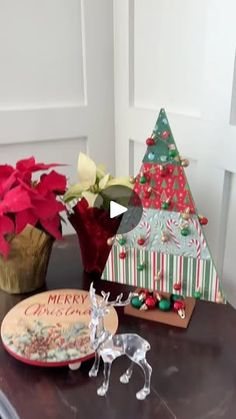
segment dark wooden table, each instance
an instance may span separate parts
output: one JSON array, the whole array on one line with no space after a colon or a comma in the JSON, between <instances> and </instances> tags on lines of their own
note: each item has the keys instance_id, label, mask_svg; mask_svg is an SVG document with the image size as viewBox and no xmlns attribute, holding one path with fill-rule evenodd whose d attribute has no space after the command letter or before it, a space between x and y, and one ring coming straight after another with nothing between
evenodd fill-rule
<instances>
[{"instance_id":1,"label":"dark wooden table","mask_svg":"<svg viewBox=\"0 0 236 419\"><path fill-rule=\"evenodd\" d=\"M91 379L87 375L93 361L84 362L79 370L73 372L67 368L41 368L24 365L7 354L1 344L0 351L0 388L21 419L49 418L62 419L80 418L85 419L140 419L169 419L173 418L184 419L236 419L236 311L229 306L200 302L199 301L187 331L126 316L119 310L120 332L137 332L151 343L151 350L148 354L148 359L153 368L151 395L144 401L137 401L134 393L143 386L143 376L137 366L129 385L119 383L119 377L129 364L125 357L118 358L113 365L109 392L105 398L97 397L96 390L102 379L102 367L98 377ZM45 289L66 288L89 288L91 278L82 272L79 250L75 238L70 236L66 241L55 246L50 263ZM27 296L11 296L0 291L0 314L1 320L11 307ZM101 289L110 290L112 298L122 290L122 286L101 281L94 281L98 294Z\"/></svg>"}]
</instances>

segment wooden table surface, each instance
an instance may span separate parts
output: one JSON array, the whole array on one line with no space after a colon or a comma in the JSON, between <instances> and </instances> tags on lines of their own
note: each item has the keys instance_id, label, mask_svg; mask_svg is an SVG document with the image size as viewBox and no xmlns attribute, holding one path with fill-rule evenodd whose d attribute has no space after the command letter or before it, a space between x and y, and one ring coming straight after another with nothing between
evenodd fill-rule
<instances>
[{"instance_id":1,"label":"wooden table surface","mask_svg":"<svg viewBox=\"0 0 236 419\"><path fill-rule=\"evenodd\" d=\"M60 419L78 418L83 419L142 419L168 419L172 418L185 419L236 419L236 311L228 305L226 306L202 302L198 303L187 331L123 315L122 309L118 311L120 321L119 332L134 332L139 334L150 342L152 350L148 352L148 359L153 368L151 393L144 402L136 400L135 393L143 386L143 376L137 366L129 384L125 385L119 382L119 376L127 369L128 361L125 357L117 358L112 368L109 392L105 398L97 396L96 391L102 380L102 366L97 378L89 378L88 373L93 361L84 362L79 370L73 372L67 368L43 368L28 366L14 359L0 345L0 390L14 408L19 417L23 419L51 418ZM51 258L45 289L68 288L89 288L91 277L82 272L79 250L75 237L71 236L67 240L56 245ZM0 320L16 303L27 296L12 296L0 291ZM96 280L94 284L98 294L101 289L110 290L112 299L122 290L122 286ZM125 292L130 289L124 288Z\"/></svg>"}]
</instances>

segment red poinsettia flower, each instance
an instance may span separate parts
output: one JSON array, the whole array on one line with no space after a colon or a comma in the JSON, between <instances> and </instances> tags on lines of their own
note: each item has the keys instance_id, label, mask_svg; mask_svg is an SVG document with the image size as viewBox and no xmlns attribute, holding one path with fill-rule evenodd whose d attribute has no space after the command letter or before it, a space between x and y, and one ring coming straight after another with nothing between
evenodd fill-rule
<instances>
[{"instance_id":1,"label":"red poinsettia flower","mask_svg":"<svg viewBox=\"0 0 236 419\"><path fill-rule=\"evenodd\" d=\"M55 163L47 164L41 163L37 163L36 164L35 159L32 155L32 157L18 161L16 164L16 170L20 172L28 172L32 173L37 171L46 170L47 170L53 167L60 166L64 166L61 164Z\"/></svg>"},{"instance_id":2,"label":"red poinsettia flower","mask_svg":"<svg viewBox=\"0 0 236 419\"><path fill-rule=\"evenodd\" d=\"M38 181L32 181L32 175L34 172L47 170L58 165L57 163L50 164L36 163L34 156L30 158L18 161L15 168L9 165L0 165L0 251L5 257L8 255L10 247L6 239L6 235L10 233L19 234L28 224L44 230L56 238L62 238L61 229L61 221L60 214L66 207L58 200L58 196L64 194L66 187L66 177L53 170L47 174L43 173Z\"/></svg>"}]
</instances>

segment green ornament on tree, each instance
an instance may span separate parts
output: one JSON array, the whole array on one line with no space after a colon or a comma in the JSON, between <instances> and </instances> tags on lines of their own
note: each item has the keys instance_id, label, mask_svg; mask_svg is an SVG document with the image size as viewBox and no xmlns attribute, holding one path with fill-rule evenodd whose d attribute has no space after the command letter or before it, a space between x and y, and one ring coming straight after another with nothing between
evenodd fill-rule
<instances>
[{"instance_id":1,"label":"green ornament on tree","mask_svg":"<svg viewBox=\"0 0 236 419\"><path fill-rule=\"evenodd\" d=\"M173 150L169 150L169 157L174 158L177 156L177 151L172 149Z\"/></svg>"},{"instance_id":2,"label":"green ornament on tree","mask_svg":"<svg viewBox=\"0 0 236 419\"><path fill-rule=\"evenodd\" d=\"M169 205L169 203L167 202L162 202L162 206L161 204L162 209L168 209Z\"/></svg>"},{"instance_id":3,"label":"green ornament on tree","mask_svg":"<svg viewBox=\"0 0 236 419\"><path fill-rule=\"evenodd\" d=\"M171 304L170 300L164 299L162 299L159 303L159 309L162 311L166 311L170 310L171 306Z\"/></svg>"},{"instance_id":4,"label":"green ornament on tree","mask_svg":"<svg viewBox=\"0 0 236 419\"><path fill-rule=\"evenodd\" d=\"M200 290L198 290L194 292L194 298L199 299L201 298L202 294Z\"/></svg>"},{"instance_id":5,"label":"green ornament on tree","mask_svg":"<svg viewBox=\"0 0 236 419\"><path fill-rule=\"evenodd\" d=\"M139 264L137 266L137 270L139 271L143 271L145 266L144 263Z\"/></svg>"},{"instance_id":6,"label":"green ornament on tree","mask_svg":"<svg viewBox=\"0 0 236 419\"><path fill-rule=\"evenodd\" d=\"M131 305L135 308L139 309L141 307L143 303L142 299L138 299L140 298L137 296L136 296L132 298L131 301Z\"/></svg>"},{"instance_id":7,"label":"green ornament on tree","mask_svg":"<svg viewBox=\"0 0 236 419\"><path fill-rule=\"evenodd\" d=\"M140 177L140 182L141 184L145 184L147 181L146 177L143 175Z\"/></svg>"},{"instance_id":8,"label":"green ornament on tree","mask_svg":"<svg viewBox=\"0 0 236 419\"><path fill-rule=\"evenodd\" d=\"M126 239L123 237L118 240L120 241L118 241L121 246L122 246L126 243Z\"/></svg>"},{"instance_id":9,"label":"green ornament on tree","mask_svg":"<svg viewBox=\"0 0 236 419\"><path fill-rule=\"evenodd\" d=\"M171 301L175 302L176 301L183 300L183 296L178 294L171 294Z\"/></svg>"},{"instance_id":10,"label":"green ornament on tree","mask_svg":"<svg viewBox=\"0 0 236 419\"><path fill-rule=\"evenodd\" d=\"M181 235L184 236L188 236L190 232L188 227L185 227L181 229Z\"/></svg>"}]
</instances>

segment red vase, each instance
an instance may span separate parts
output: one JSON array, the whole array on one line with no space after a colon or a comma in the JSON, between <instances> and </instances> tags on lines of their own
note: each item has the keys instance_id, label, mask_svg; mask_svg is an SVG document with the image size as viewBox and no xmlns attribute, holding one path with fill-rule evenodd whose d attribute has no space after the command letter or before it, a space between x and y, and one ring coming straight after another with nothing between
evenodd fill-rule
<instances>
[{"instance_id":1,"label":"red vase","mask_svg":"<svg viewBox=\"0 0 236 419\"><path fill-rule=\"evenodd\" d=\"M116 234L122 217L118 217L111 219L107 210L95 208L89 208L86 200L82 198L73 209L73 213L69 215L68 219L74 228L77 234L80 246L83 266L85 271L89 273L102 274L104 268L110 252L111 248L107 243L108 238L112 237Z\"/></svg>"}]
</instances>

